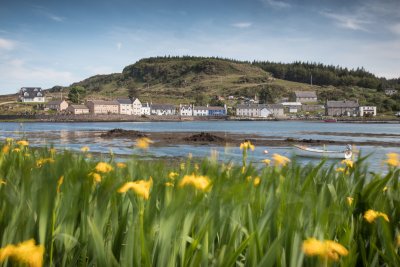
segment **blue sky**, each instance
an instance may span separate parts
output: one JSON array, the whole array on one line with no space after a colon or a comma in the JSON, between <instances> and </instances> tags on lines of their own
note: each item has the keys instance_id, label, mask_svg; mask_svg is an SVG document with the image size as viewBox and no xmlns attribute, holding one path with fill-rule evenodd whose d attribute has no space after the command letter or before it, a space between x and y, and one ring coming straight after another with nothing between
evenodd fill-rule
<instances>
[{"instance_id":1,"label":"blue sky","mask_svg":"<svg viewBox=\"0 0 400 267\"><path fill-rule=\"evenodd\" d=\"M283 62L304 61L313 61L353 68L361 66L379 76L390 78L400 77L400 0L389 0L373 1L369 0L351 1L305 0L301 1L287 0L204 0L200 1L186 0L149 0L145 1L125 0L104 1L98 0L63 1L59 0L26 1L18 0L0 0L0 94L15 93L22 86L37 86L48 88L57 85L67 85L96 74L105 74L122 71L123 67L145 57L171 55L217 56L245 60L266 60Z\"/></svg>"}]
</instances>

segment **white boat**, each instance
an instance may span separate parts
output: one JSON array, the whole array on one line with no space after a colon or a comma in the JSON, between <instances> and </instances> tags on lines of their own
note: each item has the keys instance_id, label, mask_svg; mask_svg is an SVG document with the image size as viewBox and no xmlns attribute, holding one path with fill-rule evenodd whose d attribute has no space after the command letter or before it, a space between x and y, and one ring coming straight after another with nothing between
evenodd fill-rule
<instances>
[{"instance_id":1,"label":"white boat","mask_svg":"<svg viewBox=\"0 0 400 267\"><path fill-rule=\"evenodd\" d=\"M321 158L342 159L350 159L352 156L352 149L351 145L347 145L345 150L341 151L334 151L321 149L311 148L304 146L298 145L294 145L295 149L296 148L295 152L297 156L306 157Z\"/></svg>"}]
</instances>

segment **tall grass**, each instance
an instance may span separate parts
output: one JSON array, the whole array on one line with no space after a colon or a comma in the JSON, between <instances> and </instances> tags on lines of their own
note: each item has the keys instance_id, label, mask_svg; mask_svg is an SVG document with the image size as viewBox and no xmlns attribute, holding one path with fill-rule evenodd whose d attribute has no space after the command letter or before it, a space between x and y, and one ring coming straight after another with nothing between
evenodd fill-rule
<instances>
[{"instance_id":1,"label":"tall grass","mask_svg":"<svg viewBox=\"0 0 400 267\"><path fill-rule=\"evenodd\" d=\"M144 161L133 159L119 165L111 158L105 161L113 167L111 171L100 172L96 165L105 159L90 157L89 152L75 153L45 148L35 149L13 143L0 145L0 248L32 239L44 246L44 266L321 266L325 265L344 266L400 266L399 246L400 212L399 168L393 166L384 176L369 171L362 157L340 172L323 164L302 166L294 162L284 165L274 164L260 168L248 163L244 166L207 159L197 163L189 158L183 160L181 164L171 164L165 161ZM302 248L303 241L310 238L335 241L345 247L349 253L335 261L323 256L312 257L305 254ZM133 190L123 193L117 191L127 182L142 180L150 181L150 176L153 182L148 200ZM211 184L199 190L194 186L180 186L182 178L192 174L208 178ZM389 223L380 215L371 224L363 216L369 208L388 215ZM10 258L3 259L4 266L12 266L16 259Z\"/></svg>"}]
</instances>

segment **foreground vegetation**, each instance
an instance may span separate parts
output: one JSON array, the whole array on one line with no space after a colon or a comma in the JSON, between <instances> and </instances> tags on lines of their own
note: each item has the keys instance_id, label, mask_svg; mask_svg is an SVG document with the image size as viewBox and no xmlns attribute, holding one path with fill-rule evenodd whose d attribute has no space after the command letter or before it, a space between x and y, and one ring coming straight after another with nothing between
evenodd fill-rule
<instances>
[{"instance_id":1,"label":"foreground vegetation","mask_svg":"<svg viewBox=\"0 0 400 267\"><path fill-rule=\"evenodd\" d=\"M339 166L324 167L324 162L316 166L301 166L280 155L273 155L264 161L265 166L254 166L245 159L254 147L251 143L242 143L243 164L219 163L216 154L200 163L190 157L176 164L160 161L144 161L134 158L124 163L115 161L111 154L106 159L92 157L87 146L78 154L51 148L31 149L26 141L9 140L0 146L0 261L7 266L17 263L33 266L264 266L400 266L400 223L399 156L391 153L385 163L389 171L384 175L370 172L362 157L354 161L344 161ZM137 141L137 149L146 149L150 141L146 138Z\"/></svg>"}]
</instances>

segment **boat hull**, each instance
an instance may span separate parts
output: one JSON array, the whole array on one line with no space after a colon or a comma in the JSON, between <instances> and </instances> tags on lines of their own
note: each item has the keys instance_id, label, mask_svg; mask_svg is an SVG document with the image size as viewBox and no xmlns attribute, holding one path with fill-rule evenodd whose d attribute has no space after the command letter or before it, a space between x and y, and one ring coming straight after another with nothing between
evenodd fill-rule
<instances>
[{"instance_id":1,"label":"boat hull","mask_svg":"<svg viewBox=\"0 0 400 267\"><path fill-rule=\"evenodd\" d=\"M317 158L340 159L350 159L352 156L352 152L348 150L349 151L329 151L325 150L313 149L306 148L295 146L295 154L300 157Z\"/></svg>"}]
</instances>

